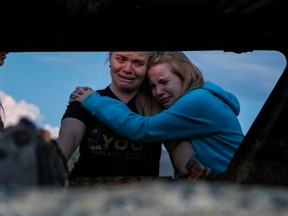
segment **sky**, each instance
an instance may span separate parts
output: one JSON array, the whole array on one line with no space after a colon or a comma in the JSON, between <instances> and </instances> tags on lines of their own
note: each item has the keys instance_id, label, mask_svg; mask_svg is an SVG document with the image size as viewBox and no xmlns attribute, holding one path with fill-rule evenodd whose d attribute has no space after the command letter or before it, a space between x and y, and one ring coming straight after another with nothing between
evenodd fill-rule
<instances>
[{"instance_id":1,"label":"sky","mask_svg":"<svg viewBox=\"0 0 288 216\"><path fill-rule=\"evenodd\" d=\"M94 89L101 89L106 87L111 81L109 70L109 64L107 61L108 52L10 52L4 64L0 69L0 99L5 109L6 114L5 123L5 127L18 123L19 119L24 116L29 118L39 127L44 128L50 131L53 138L57 138L62 118L68 103L69 96L76 86L89 86ZM276 83L279 79L286 65L286 59L282 53L275 51L257 51L238 54L232 52L214 51L187 51L185 52L190 59L202 72L206 81L210 81L215 83L234 94L239 100L241 109L238 117L242 127L244 134L246 134L268 97Z\"/></svg>"}]
</instances>

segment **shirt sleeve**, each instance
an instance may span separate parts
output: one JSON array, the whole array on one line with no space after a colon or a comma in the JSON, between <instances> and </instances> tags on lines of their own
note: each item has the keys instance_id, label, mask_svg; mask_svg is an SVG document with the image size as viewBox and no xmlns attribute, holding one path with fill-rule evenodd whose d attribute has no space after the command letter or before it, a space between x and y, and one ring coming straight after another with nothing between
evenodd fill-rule
<instances>
[{"instance_id":1,"label":"shirt sleeve","mask_svg":"<svg viewBox=\"0 0 288 216\"><path fill-rule=\"evenodd\" d=\"M165 110L158 114L153 116L142 116L131 111L123 102L115 100L105 96L101 97L97 92L87 97L82 104L82 106L91 112L95 116L105 123L109 127L113 130L129 139L136 141L149 142L157 142L169 140L188 138L194 138L201 135L210 134L218 130L220 126L221 115L217 114L217 109L213 109L213 102L214 101L209 101L209 93L203 101L203 95L195 94L186 94L176 101L169 109ZM212 100L215 98L210 96Z\"/></svg>"}]
</instances>

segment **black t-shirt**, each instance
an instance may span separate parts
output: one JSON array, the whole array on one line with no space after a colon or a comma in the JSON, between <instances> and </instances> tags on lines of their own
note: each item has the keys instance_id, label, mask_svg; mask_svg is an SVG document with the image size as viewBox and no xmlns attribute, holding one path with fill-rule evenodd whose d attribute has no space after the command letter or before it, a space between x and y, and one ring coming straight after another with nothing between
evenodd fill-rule
<instances>
[{"instance_id":1,"label":"black t-shirt","mask_svg":"<svg viewBox=\"0 0 288 216\"><path fill-rule=\"evenodd\" d=\"M93 177L116 176L159 176L159 173L161 150L162 143L142 143L131 141L116 133L111 130L96 118L89 112L83 108L82 108L80 103L76 102L68 105L66 111L63 116L63 118L72 117L82 121L86 126L85 134L80 144L80 155L78 160L75 164L70 174L70 178L81 177ZM119 100L110 89L108 86L106 89L96 91L103 95ZM132 98L127 105L132 111L137 112L135 105L135 98Z\"/></svg>"}]
</instances>

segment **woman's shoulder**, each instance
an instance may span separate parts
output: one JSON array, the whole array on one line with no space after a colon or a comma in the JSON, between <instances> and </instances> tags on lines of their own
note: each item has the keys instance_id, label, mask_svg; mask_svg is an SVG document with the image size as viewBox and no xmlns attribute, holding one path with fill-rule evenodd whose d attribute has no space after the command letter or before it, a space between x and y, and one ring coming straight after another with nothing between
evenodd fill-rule
<instances>
[{"instance_id":1,"label":"woman's shoulder","mask_svg":"<svg viewBox=\"0 0 288 216\"><path fill-rule=\"evenodd\" d=\"M189 91L186 93L180 98L179 98L175 104L175 109L188 110L197 110L205 108L203 107L207 107L211 106L213 96L208 90L202 88L198 88Z\"/></svg>"},{"instance_id":2,"label":"woman's shoulder","mask_svg":"<svg viewBox=\"0 0 288 216\"><path fill-rule=\"evenodd\" d=\"M202 87L197 87L199 88L192 89L188 91L188 92L183 95L184 96L188 98L196 98L201 99L206 97L210 95L213 95L212 92L207 89Z\"/></svg>"}]
</instances>

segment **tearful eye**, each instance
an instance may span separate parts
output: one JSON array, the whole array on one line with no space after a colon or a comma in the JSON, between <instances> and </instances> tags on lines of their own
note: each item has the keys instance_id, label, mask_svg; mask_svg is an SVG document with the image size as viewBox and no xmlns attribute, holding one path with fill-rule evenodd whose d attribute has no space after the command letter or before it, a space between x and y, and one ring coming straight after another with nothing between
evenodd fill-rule
<instances>
[{"instance_id":1,"label":"tearful eye","mask_svg":"<svg viewBox=\"0 0 288 216\"><path fill-rule=\"evenodd\" d=\"M145 64L142 62L135 62L135 64L137 67L141 67Z\"/></svg>"},{"instance_id":2,"label":"tearful eye","mask_svg":"<svg viewBox=\"0 0 288 216\"><path fill-rule=\"evenodd\" d=\"M167 84L168 82L168 80L161 80L159 83L163 85Z\"/></svg>"}]
</instances>

